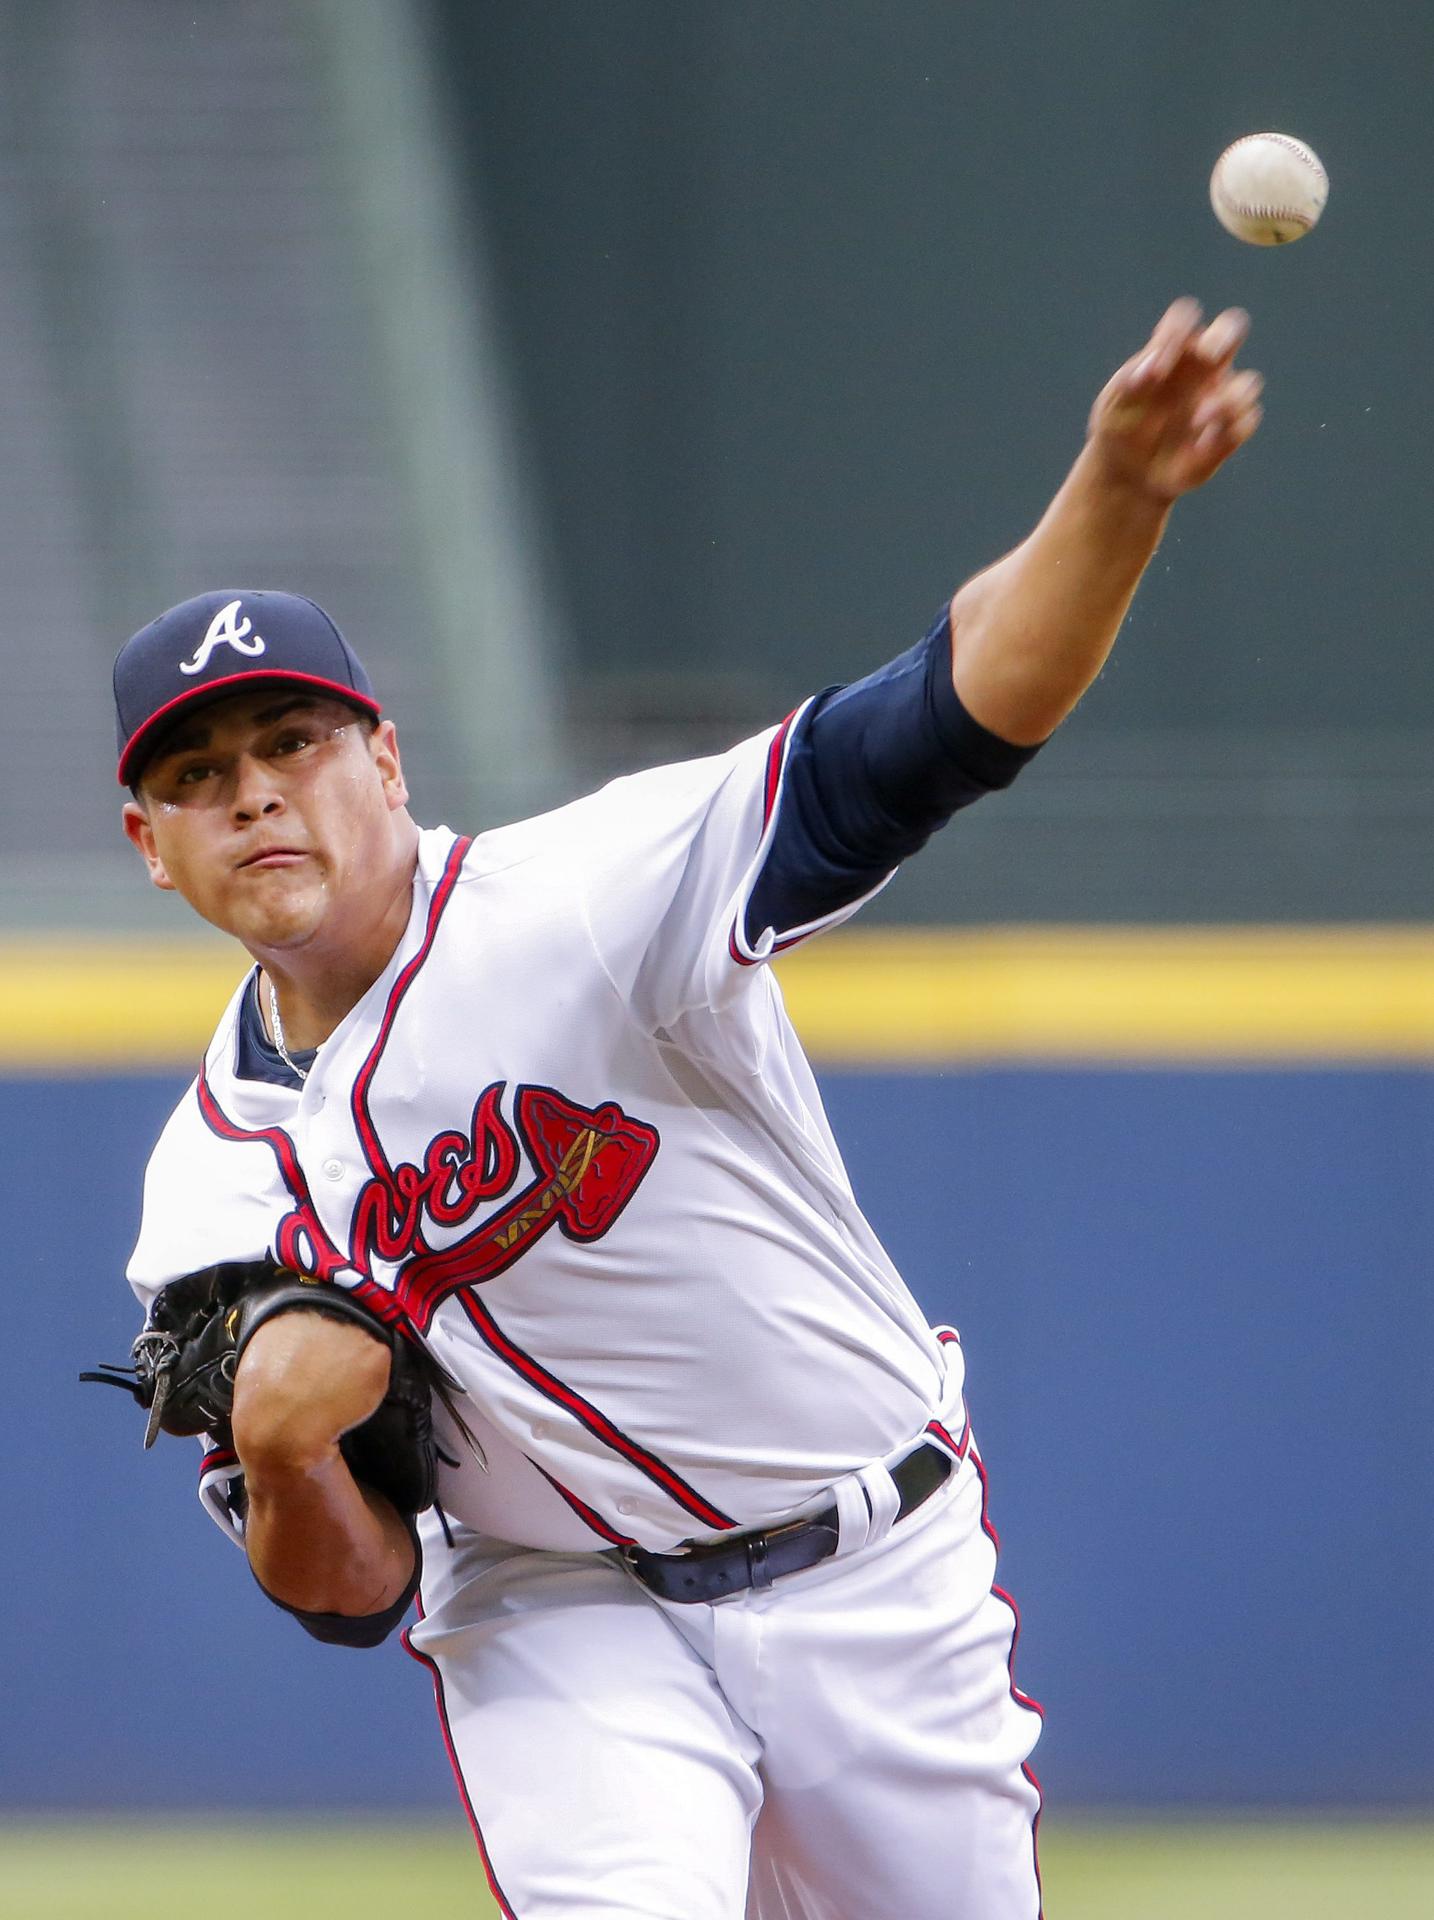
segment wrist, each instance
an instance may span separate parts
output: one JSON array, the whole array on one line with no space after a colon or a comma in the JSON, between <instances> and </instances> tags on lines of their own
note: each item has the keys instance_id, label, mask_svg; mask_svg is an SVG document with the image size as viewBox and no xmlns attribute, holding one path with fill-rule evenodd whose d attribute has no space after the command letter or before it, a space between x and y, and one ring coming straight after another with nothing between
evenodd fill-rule
<instances>
[{"instance_id":1,"label":"wrist","mask_svg":"<svg viewBox=\"0 0 1434 1920\"><path fill-rule=\"evenodd\" d=\"M1157 540L1177 497L1152 486L1146 467L1134 465L1103 444L1098 433L1087 440L1078 457L1068 483L1084 495L1091 506L1104 515L1120 519L1133 531L1148 532Z\"/></svg>"}]
</instances>

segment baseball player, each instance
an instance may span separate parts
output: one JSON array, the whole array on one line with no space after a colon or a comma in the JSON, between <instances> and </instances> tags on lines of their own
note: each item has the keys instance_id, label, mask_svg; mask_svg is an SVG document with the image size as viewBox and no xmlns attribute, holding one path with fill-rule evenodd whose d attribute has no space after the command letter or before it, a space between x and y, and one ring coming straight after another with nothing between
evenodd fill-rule
<instances>
[{"instance_id":1,"label":"baseball player","mask_svg":"<svg viewBox=\"0 0 1434 1920\"><path fill-rule=\"evenodd\" d=\"M469 838L411 820L397 741L358 659L321 609L288 592L219 590L175 606L125 644L114 668L125 829L153 880L240 941L255 961L153 1152L130 1279L148 1315L136 1352L170 1368L185 1276L280 1275L262 1315L231 1304L193 1370L228 1393L206 1434L200 1492L270 1597L322 1640L375 1645L420 1601L406 1644L432 1673L449 1752L499 1910L529 1920L599 1913L667 1920L1032 1920L1038 1913L1036 1707L1013 1683L1016 1610L1000 1588L956 1333L928 1324L859 1210L770 967L772 956L851 915L959 807L1009 783L1096 677L1176 497L1206 481L1259 424L1259 377L1234 365L1248 322L1180 300L1095 401L1083 450L1038 526L1018 548L960 588L923 641L862 681L813 696L784 723L716 757L639 773L541 818ZM431 1368L435 1484L404 1500L353 1445L390 1397L403 1352Z\"/></svg>"}]
</instances>

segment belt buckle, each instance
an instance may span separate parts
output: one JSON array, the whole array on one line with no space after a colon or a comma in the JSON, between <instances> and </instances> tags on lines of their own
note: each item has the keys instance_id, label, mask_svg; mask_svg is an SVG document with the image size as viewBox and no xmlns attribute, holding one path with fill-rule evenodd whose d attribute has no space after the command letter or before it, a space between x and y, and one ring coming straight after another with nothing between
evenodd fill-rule
<instances>
[{"instance_id":1,"label":"belt buckle","mask_svg":"<svg viewBox=\"0 0 1434 1920\"><path fill-rule=\"evenodd\" d=\"M716 1560L735 1570L734 1563L741 1566L746 1576L743 1587L755 1591L766 1591L772 1587L778 1575L771 1563L772 1550L777 1544L810 1531L824 1518L824 1514L807 1514L775 1526L732 1535L715 1541L687 1542L671 1553L653 1553L634 1544L618 1549L622 1558L641 1580L641 1560L701 1566L705 1562ZM743 1590L734 1584L727 1584L726 1593Z\"/></svg>"},{"instance_id":2,"label":"belt buckle","mask_svg":"<svg viewBox=\"0 0 1434 1920\"><path fill-rule=\"evenodd\" d=\"M764 1590L772 1587L773 1579L768 1563L769 1537L765 1531L752 1534L745 1544L745 1555L749 1589L756 1591Z\"/></svg>"},{"instance_id":3,"label":"belt buckle","mask_svg":"<svg viewBox=\"0 0 1434 1920\"><path fill-rule=\"evenodd\" d=\"M769 1565L770 1550L775 1543L810 1531L817 1523L820 1515L808 1514L802 1517L753 1533L744 1544L750 1585L754 1590L764 1590L771 1587L775 1577Z\"/></svg>"}]
</instances>

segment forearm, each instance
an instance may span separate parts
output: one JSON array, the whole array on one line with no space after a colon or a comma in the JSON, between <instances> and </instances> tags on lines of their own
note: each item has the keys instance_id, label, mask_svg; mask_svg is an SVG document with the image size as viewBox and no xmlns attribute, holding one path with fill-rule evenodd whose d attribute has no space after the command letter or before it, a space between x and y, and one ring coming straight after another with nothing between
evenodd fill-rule
<instances>
[{"instance_id":1,"label":"forearm","mask_svg":"<svg viewBox=\"0 0 1434 1920\"><path fill-rule=\"evenodd\" d=\"M232 1424L236 1450L245 1473L248 1508L245 1535L250 1564L261 1586L280 1604L303 1613L365 1617L397 1602L413 1575L416 1560L409 1530L390 1501L354 1480L340 1450L340 1437L372 1413L386 1389L390 1365L388 1349L366 1331L318 1313L287 1312L259 1327L246 1349L236 1377Z\"/></svg>"},{"instance_id":2,"label":"forearm","mask_svg":"<svg viewBox=\"0 0 1434 1920\"><path fill-rule=\"evenodd\" d=\"M304 1612L364 1616L378 1613L395 1603L413 1578L414 1553L409 1531L390 1501L355 1482L335 1444L310 1462L275 1462L244 1459L248 1505L245 1541L252 1571L266 1592L287 1607Z\"/></svg>"},{"instance_id":3,"label":"forearm","mask_svg":"<svg viewBox=\"0 0 1434 1920\"><path fill-rule=\"evenodd\" d=\"M951 604L953 679L963 705L984 727L1016 745L1032 746L1048 737L1073 708L1103 666L1146 566L1159 544L1171 503L1151 496L1106 472L1094 448L1087 445L1036 528L1020 546L957 590Z\"/></svg>"}]
</instances>

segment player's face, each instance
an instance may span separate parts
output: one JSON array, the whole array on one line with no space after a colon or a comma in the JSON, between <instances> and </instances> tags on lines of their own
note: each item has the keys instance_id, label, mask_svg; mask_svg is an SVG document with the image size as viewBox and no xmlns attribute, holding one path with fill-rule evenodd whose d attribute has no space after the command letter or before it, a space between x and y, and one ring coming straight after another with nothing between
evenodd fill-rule
<instances>
[{"instance_id":1,"label":"player's face","mask_svg":"<svg viewBox=\"0 0 1434 1920\"><path fill-rule=\"evenodd\" d=\"M341 933L347 921L359 929L377 888L408 875L412 831L393 727L385 721L371 732L355 710L343 703L272 685L205 707L166 736L144 770L138 800L124 806L124 831L146 861L154 885L179 892L198 913L251 948L294 950L326 931Z\"/></svg>"}]
</instances>

